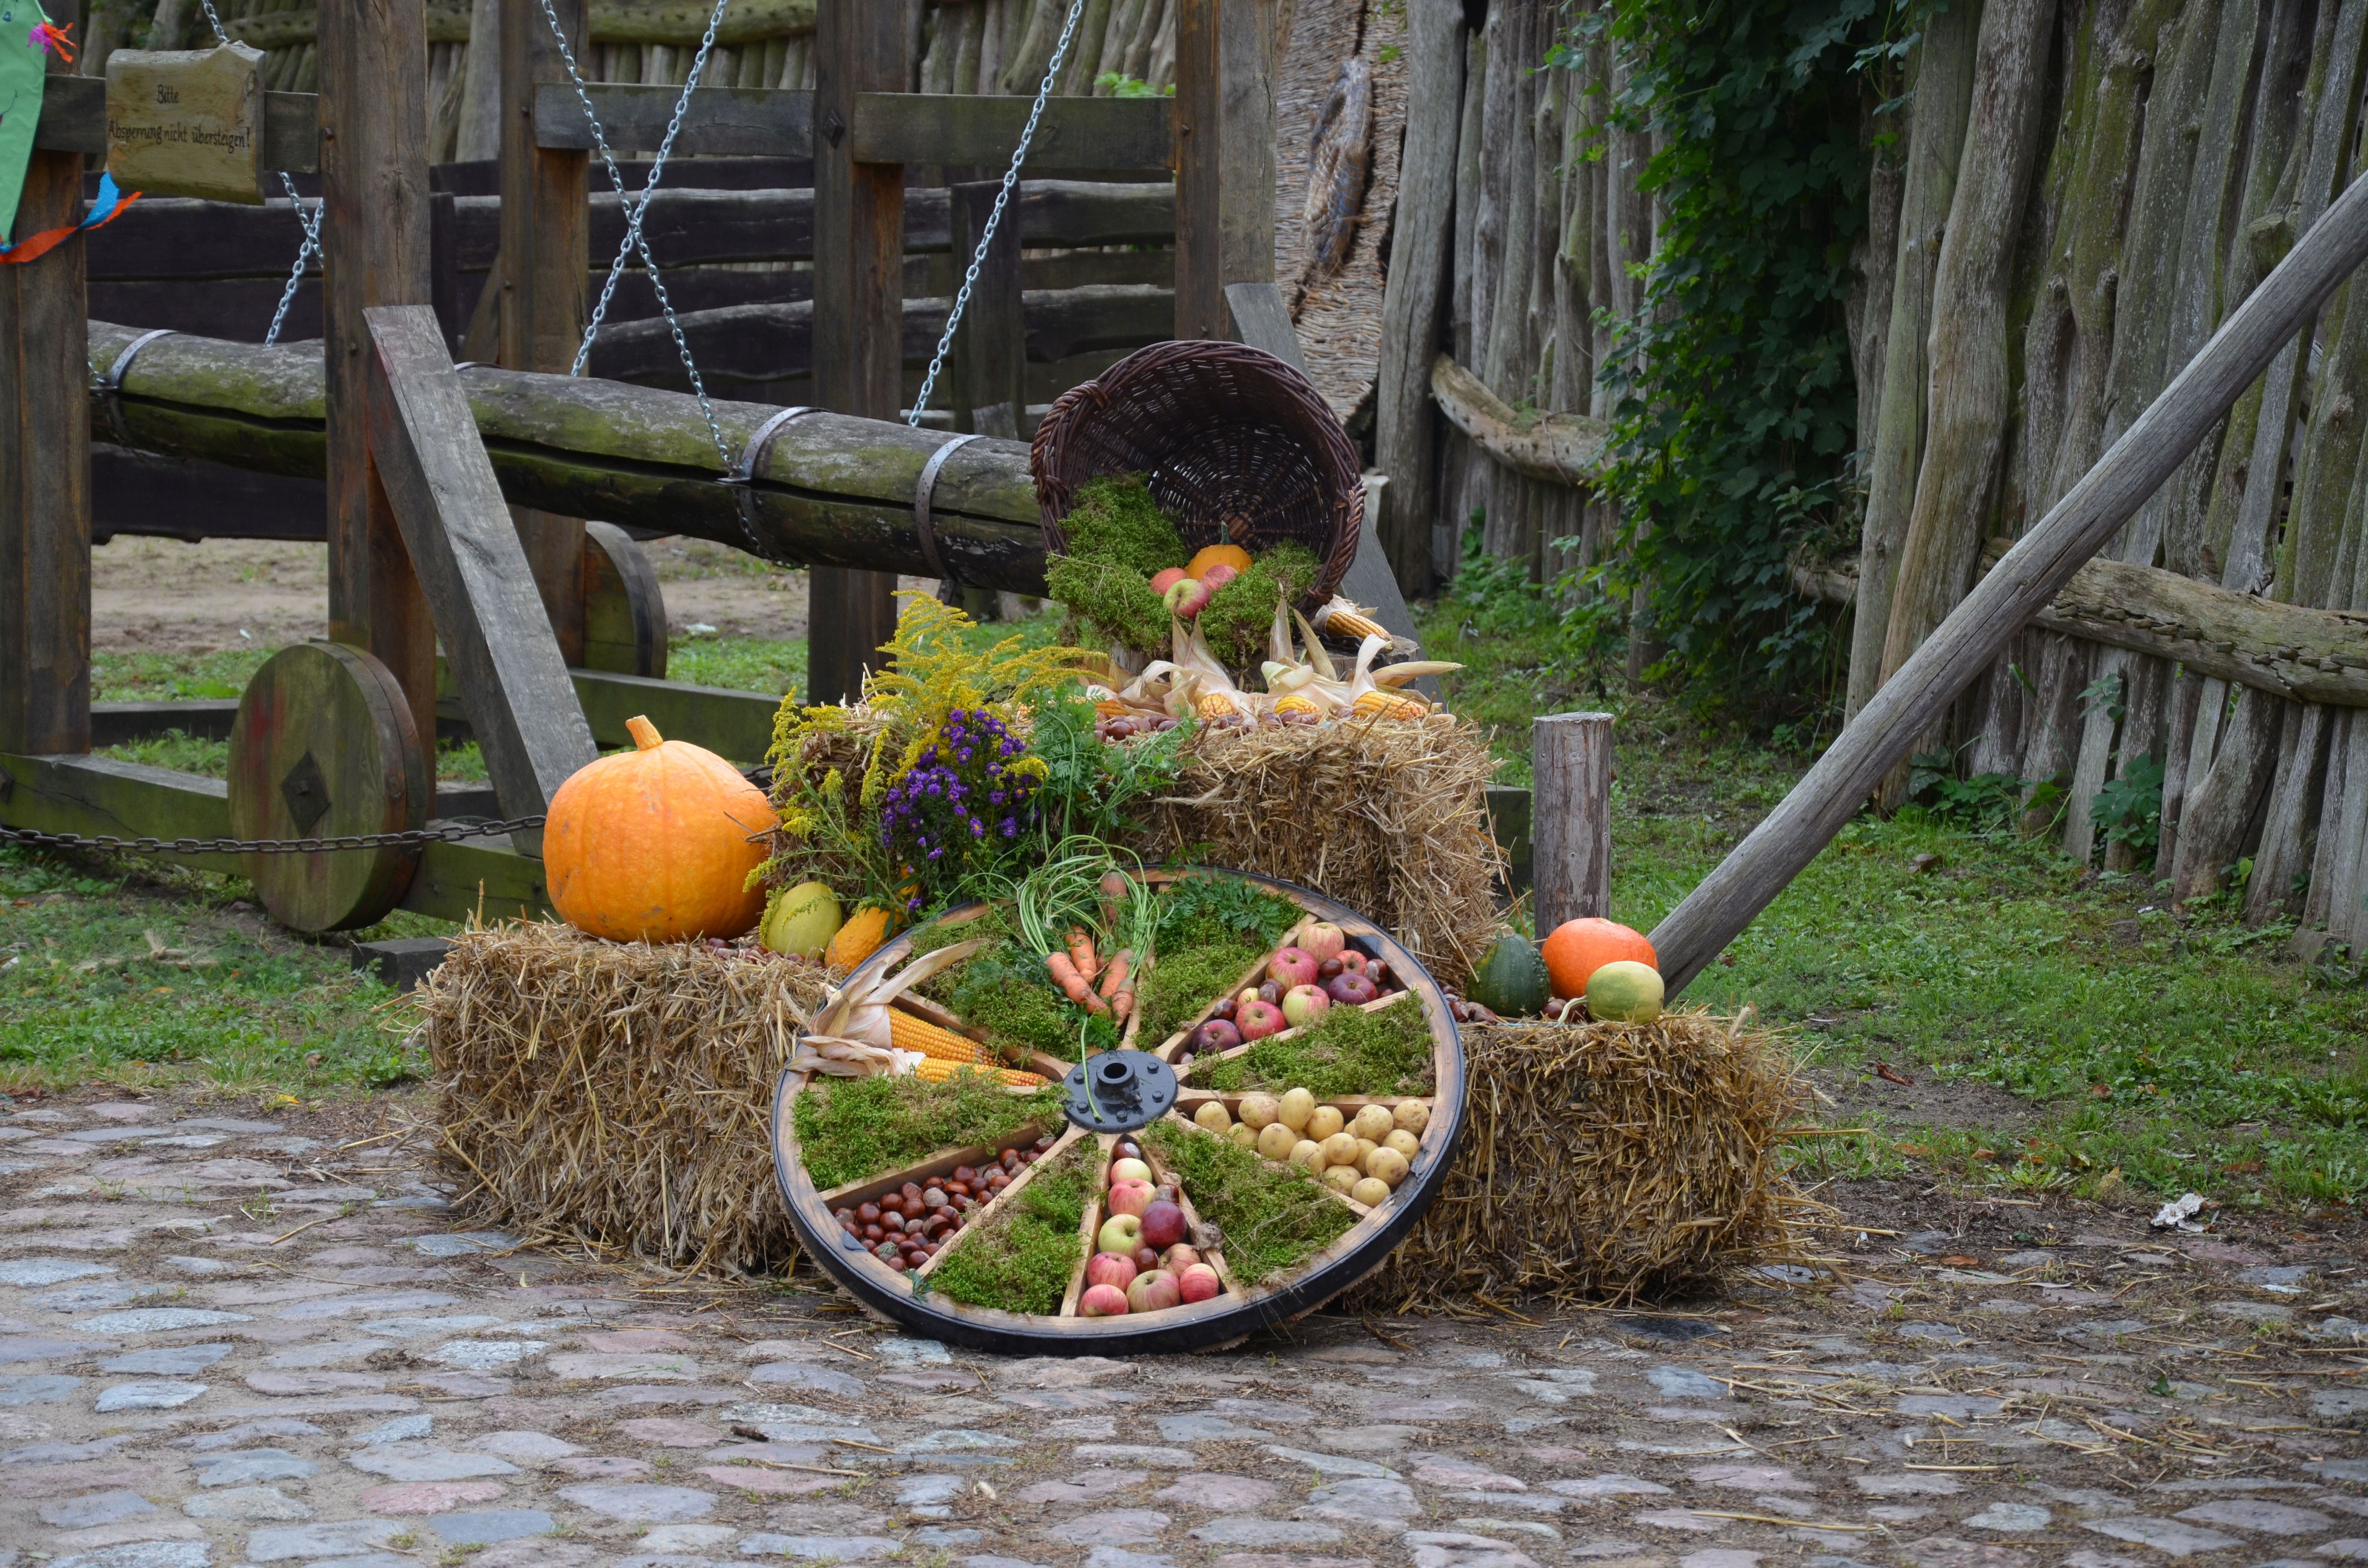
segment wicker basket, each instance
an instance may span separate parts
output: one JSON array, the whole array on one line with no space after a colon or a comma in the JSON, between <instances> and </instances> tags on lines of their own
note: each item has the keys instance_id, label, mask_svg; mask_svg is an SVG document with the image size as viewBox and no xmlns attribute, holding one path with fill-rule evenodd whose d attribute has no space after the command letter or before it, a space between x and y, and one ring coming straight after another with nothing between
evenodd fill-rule
<instances>
[{"instance_id":1,"label":"wicker basket","mask_svg":"<svg viewBox=\"0 0 2368 1568\"><path fill-rule=\"evenodd\" d=\"M1105 474L1140 472L1190 549L1228 542L1256 552L1290 540L1307 547L1322 562L1311 603L1332 595L1353 562L1362 524L1363 486L1357 453L1338 418L1305 376L1265 351L1226 341L1179 339L1145 347L1055 401L1034 436L1031 459L1048 553L1065 553L1064 521L1083 483Z\"/></svg>"}]
</instances>

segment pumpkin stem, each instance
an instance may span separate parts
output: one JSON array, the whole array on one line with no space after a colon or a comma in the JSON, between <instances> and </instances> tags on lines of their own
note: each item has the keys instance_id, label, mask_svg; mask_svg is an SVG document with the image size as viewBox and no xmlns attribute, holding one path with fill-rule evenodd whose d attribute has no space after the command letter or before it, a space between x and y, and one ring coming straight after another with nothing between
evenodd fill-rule
<instances>
[{"instance_id":1,"label":"pumpkin stem","mask_svg":"<svg viewBox=\"0 0 2368 1568\"><path fill-rule=\"evenodd\" d=\"M636 716L628 720L626 727L638 750L649 751L662 744L663 736L645 716Z\"/></svg>"}]
</instances>

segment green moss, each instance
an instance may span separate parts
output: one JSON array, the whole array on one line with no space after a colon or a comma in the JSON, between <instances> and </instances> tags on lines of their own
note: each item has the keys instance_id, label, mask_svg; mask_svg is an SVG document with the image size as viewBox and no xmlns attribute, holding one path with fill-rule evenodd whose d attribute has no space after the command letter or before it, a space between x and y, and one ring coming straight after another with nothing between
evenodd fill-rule
<instances>
[{"instance_id":1,"label":"green moss","mask_svg":"<svg viewBox=\"0 0 2368 1568\"><path fill-rule=\"evenodd\" d=\"M1268 890L1239 876L1197 871L1172 883L1160 900L1157 936L1158 949L1163 953L1221 942L1248 942L1271 949L1306 914L1292 899Z\"/></svg>"},{"instance_id":2,"label":"green moss","mask_svg":"<svg viewBox=\"0 0 2368 1568\"><path fill-rule=\"evenodd\" d=\"M1414 1096L1430 1093L1433 1082L1433 1043L1425 1012L1418 1000L1411 998L1372 1013L1348 1006L1332 1006L1317 1024L1289 1038L1260 1040L1244 1055L1211 1063L1193 1074L1193 1085L1227 1093L1261 1089L1276 1092L1304 1086L1320 1099L1356 1095Z\"/></svg>"},{"instance_id":3,"label":"green moss","mask_svg":"<svg viewBox=\"0 0 2368 1568\"><path fill-rule=\"evenodd\" d=\"M1160 1043L1235 981L1269 950L1263 946L1235 941L1161 953L1140 994L1144 1018L1139 1037L1146 1044Z\"/></svg>"},{"instance_id":4,"label":"green moss","mask_svg":"<svg viewBox=\"0 0 2368 1568\"><path fill-rule=\"evenodd\" d=\"M1094 1144L1083 1140L1030 1179L1026 1188L985 1221L966 1230L927 1281L934 1292L966 1304L1029 1313L1056 1313L1084 1248L1080 1229L1091 1177Z\"/></svg>"},{"instance_id":5,"label":"green moss","mask_svg":"<svg viewBox=\"0 0 2368 1568\"><path fill-rule=\"evenodd\" d=\"M1147 579L1160 570L1185 565L1190 556L1173 523L1159 507L1140 472L1099 477L1079 488L1077 502L1063 523L1073 554L1111 562Z\"/></svg>"},{"instance_id":6,"label":"green moss","mask_svg":"<svg viewBox=\"0 0 2368 1568\"><path fill-rule=\"evenodd\" d=\"M1254 557L1251 565L1220 589L1198 618L1199 626L1212 653L1232 670L1254 670L1263 661L1278 598L1297 606L1318 580L1321 565L1315 554L1296 542L1283 542Z\"/></svg>"},{"instance_id":7,"label":"green moss","mask_svg":"<svg viewBox=\"0 0 2368 1568\"><path fill-rule=\"evenodd\" d=\"M1148 656L1166 656L1171 652L1170 616L1159 596L1152 591L1146 576L1121 564L1077 555L1052 555L1047 559L1046 578L1049 596L1070 608L1099 634L1137 653Z\"/></svg>"},{"instance_id":8,"label":"green moss","mask_svg":"<svg viewBox=\"0 0 2368 1568\"><path fill-rule=\"evenodd\" d=\"M983 1076L964 1071L939 1084L926 1084L910 1075L824 1080L806 1088L794 1101L794 1124L808 1176L818 1188L825 1189L895 1169L939 1150L962 1145L996 1142L1030 1122L1049 1130L1063 1123L1060 1091L1051 1085L1026 1098L1010 1095Z\"/></svg>"},{"instance_id":9,"label":"green moss","mask_svg":"<svg viewBox=\"0 0 2368 1568\"><path fill-rule=\"evenodd\" d=\"M1219 1228L1228 1266L1238 1281L1254 1287L1294 1267L1338 1238L1356 1223L1356 1213L1324 1192L1297 1167L1270 1163L1228 1140L1176 1121L1165 1120L1148 1126L1142 1135L1178 1179L1201 1217Z\"/></svg>"},{"instance_id":10,"label":"green moss","mask_svg":"<svg viewBox=\"0 0 2368 1568\"><path fill-rule=\"evenodd\" d=\"M1080 1015L1057 989L1042 961L1015 941L1007 941L968 960L959 968L960 978L946 1003L967 1022L986 1030L996 1044L1041 1051L1070 1060L1078 1055Z\"/></svg>"}]
</instances>

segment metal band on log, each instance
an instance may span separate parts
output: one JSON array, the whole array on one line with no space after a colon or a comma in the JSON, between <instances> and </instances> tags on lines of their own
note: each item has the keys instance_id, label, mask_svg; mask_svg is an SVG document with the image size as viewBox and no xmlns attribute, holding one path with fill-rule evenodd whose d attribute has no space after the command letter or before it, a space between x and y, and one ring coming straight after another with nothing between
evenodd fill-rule
<instances>
[{"instance_id":1,"label":"metal band on log","mask_svg":"<svg viewBox=\"0 0 2368 1568\"><path fill-rule=\"evenodd\" d=\"M461 377L506 499L515 505L696 537L746 550L757 541L768 560L928 575L912 509L916 483L944 434L874 420L819 413L780 430L746 490L723 483L711 439L691 396L620 383L477 367ZM165 456L202 458L256 472L318 478L324 471L324 380L318 345L269 347L182 335L155 341L137 357L118 398L125 444ZM948 570L966 585L1041 596L1044 589L1042 542L1026 444L985 437L951 455L935 486L931 519ZM713 406L727 442L738 448L775 410L762 404L720 402ZM88 324L94 381L141 332L96 320Z\"/></svg>"}]
</instances>

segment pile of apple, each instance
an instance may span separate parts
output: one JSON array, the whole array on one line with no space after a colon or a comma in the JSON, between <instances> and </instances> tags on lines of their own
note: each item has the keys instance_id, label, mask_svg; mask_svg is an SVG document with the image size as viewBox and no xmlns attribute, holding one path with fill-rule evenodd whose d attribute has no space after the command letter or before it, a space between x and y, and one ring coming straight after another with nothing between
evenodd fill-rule
<instances>
[{"instance_id":1,"label":"pile of apple","mask_svg":"<svg viewBox=\"0 0 2368 1568\"><path fill-rule=\"evenodd\" d=\"M1332 1005L1363 1006L1405 989L1384 960L1371 958L1348 943L1345 932L1335 923L1310 919L1299 925L1266 963L1264 979L1235 994L1221 998L1178 1051L1178 1066L1203 1054L1214 1055L1283 1031L1316 1023Z\"/></svg>"},{"instance_id":2,"label":"pile of apple","mask_svg":"<svg viewBox=\"0 0 2368 1568\"><path fill-rule=\"evenodd\" d=\"M1152 1171L1137 1143L1126 1139L1114 1147L1103 1221L1095 1239L1098 1250L1087 1264L1086 1287L1077 1304L1081 1316L1097 1317L1151 1312L1211 1300L1223 1290L1218 1275L1189 1242L1189 1226L1175 1187L1155 1185Z\"/></svg>"},{"instance_id":3,"label":"pile of apple","mask_svg":"<svg viewBox=\"0 0 2368 1568\"><path fill-rule=\"evenodd\" d=\"M857 1206L837 1208L834 1213L843 1231L893 1267L916 1269L950 1244L961 1228L986 1203L1052 1147L1054 1140L1046 1136L1030 1148L1004 1150L996 1161L976 1167L962 1165L927 1183L906 1180L900 1188Z\"/></svg>"},{"instance_id":4,"label":"pile of apple","mask_svg":"<svg viewBox=\"0 0 2368 1568\"><path fill-rule=\"evenodd\" d=\"M1349 1117L1338 1107L1319 1103L1304 1087L1292 1087L1280 1096L1258 1093L1241 1097L1238 1122L1218 1099L1203 1103L1193 1119L1204 1130L1231 1139L1270 1161L1299 1165L1329 1187L1371 1208L1383 1201L1407 1176L1430 1112L1420 1100L1402 1100L1394 1107L1368 1103Z\"/></svg>"}]
</instances>

